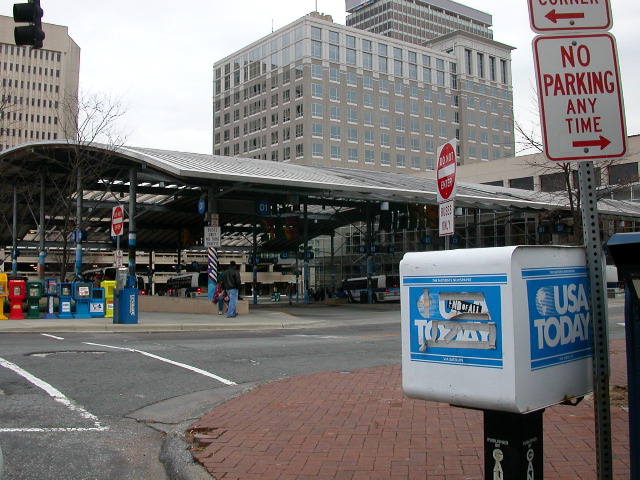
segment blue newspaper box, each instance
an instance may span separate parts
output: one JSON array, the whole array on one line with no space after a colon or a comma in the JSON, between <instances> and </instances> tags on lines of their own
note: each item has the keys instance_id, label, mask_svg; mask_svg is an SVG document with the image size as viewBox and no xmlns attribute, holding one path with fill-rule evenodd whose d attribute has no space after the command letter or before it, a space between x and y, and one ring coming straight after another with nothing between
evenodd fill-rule
<instances>
[{"instance_id":1,"label":"blue newspaper box","mask_svg":"<svg viewBox=\"0 0 640 480\"><path fill-rule=\"evenodd\" d=\"M76 306L76 312L74 316L76 318L91 318L90 311L91 292L93 287L91 283L85 283L77 282L73 284L73 296Z\"/></svg>"},{"instance_id":2,"label":"blue newspaper box","mask_svg":"<svg viewBox=\"0 0 640 480\"><path fill-rule=\"evenodd\" d=\"M72 297L72 283L63 282L58 284L59 310L58 318L68 319L73 318L72 311L71 303Z\"/></svg>"},{"instance_id":3,"label":"blue newspaper box","mask_svg":"<svg viewBox=\"0 0 640 480\"><path fill-rule=\"evenodd\" d=\"M101 288L96 288L94 287L92 291L92 297L90 301L90 313L91 317L105 317L105 289Z\"/></svg>"},{"instance_id":4,"label":"blue newspaper box","mask_svg":"<svg viewBox=\"0 0 640 480\"><path fill-rule=\"evenodd\" d=\"M114 292L114 324L138 324L138 291L136 283L136 276L127 275L127 269L122 268L116 272L116 288Z\"/></svg>"}]
</instances>

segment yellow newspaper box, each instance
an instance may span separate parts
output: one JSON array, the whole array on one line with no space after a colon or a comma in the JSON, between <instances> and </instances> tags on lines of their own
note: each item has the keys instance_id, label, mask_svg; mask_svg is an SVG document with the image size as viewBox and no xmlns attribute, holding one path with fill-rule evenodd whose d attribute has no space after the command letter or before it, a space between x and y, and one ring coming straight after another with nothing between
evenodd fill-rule
<instances>
[{"instance_id":1,"label":"yellow newspaper box","mask_svg":"<svg viewBox=\"0 0 640 480\"><path fill-rule=\"evenodd\" d=\"M103 280L100 285L104 290L105 314L103 315L107 318L112 318L114 314L114 292L116 285L116 280Z\"/></svg>"}]
</instances>

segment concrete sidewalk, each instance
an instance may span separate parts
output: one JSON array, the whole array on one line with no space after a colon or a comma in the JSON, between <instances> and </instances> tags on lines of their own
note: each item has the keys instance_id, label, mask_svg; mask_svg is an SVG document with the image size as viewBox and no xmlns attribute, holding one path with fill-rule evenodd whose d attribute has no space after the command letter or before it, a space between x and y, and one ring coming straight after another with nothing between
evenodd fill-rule
<instances>
[{"instance_id":1,"label":"concrete sidewalk","mask_svg":"<svg viewBox=\"0 0 640 480\"><path fill-rule=\"evenodd\" d=\"M287 480L326 479L373 480L377 479L484 480L483 421L481 412L442 404L409 399L402 393L400 365L347 372L329 372L290 378L262 386L218 406L193 425L187 435L195 439L193 455L217 480ZM556 406L546 409L544 416L545 480L596 480L596 463L593 398L587 398L576 406ZM626 361L624 340L611 341L611 404L615 479L629 479L629 454Z\"/></svg>"}]
</instances>

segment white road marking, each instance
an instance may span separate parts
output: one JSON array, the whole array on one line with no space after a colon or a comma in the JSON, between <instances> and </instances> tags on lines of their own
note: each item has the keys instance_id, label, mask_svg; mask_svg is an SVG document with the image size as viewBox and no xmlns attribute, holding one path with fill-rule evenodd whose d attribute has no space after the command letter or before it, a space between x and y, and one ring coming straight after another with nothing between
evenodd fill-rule
<instances>
[{"instance_id":1,"label":"white road marking","mask_svg":"<svg viewBox=\"0 0 640 480\"><path fill-rule=\"evenodd\" d=\"M49 334L42 333L41 335L44 336L52 338L58 340L64 340L64 338L62 337L60 337Z\"/></svg>"},{"instance_id":2,"label":"white road marking","mask_svg":"<svg viewBox=\"0 0 640 480\"><path fill-rule=\"evenodd\" d=\"M17 365L0 357L0 365L8 369L21 376L37 387L43 390L56 401L68 408L68 409L77 413L83 418L93 422L94 427L83 428L79 427L65 427L43 428L36 427L20 428L0 428L0 432L67 432L90 431L104 431L109 429L109 427L101 426L98 418L83 408L77 405L53 386L31 374Z\"/></svg>"},{"instance_id":3,"label":"white road marking","mask_svg":"<svg viewBox=\"0 0 640 480\"><path fill-rule=\"evenodd\" d=\"M236 383L207 371L182 363L171 360L151 353L135 349L124 347L120 347L88 342L83 342L84 344L127 351L137 353L174 365L217 380L227 385L237 385Z\"/></svg>"}]
</instances>

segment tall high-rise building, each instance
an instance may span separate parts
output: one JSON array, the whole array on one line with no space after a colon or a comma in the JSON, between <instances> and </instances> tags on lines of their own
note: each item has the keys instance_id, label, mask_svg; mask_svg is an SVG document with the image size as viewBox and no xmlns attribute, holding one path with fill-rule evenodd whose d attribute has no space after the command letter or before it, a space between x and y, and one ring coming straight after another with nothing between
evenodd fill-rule
<instances>
[{"instance_id":1,"label":"tall high-rise building","mask_svg":"<svg viewBox=\"0 0 640 480\"><path fill-rule=\"evenodd\" d=\"M435 169L437 147L457 137L461 164L513 156L512 88L510 66L511 47L471 33L456 31L440 37L425 45L417 45L363 30L336 24L328 17L314 12L214 63L214 154L249 157L309 165L341 167L402 173L411 173Z\"/></svg>"},{"instance_id":2,"label":"tall high-rise building","mask_svg":"<svg viewBox=\"0 0 640 480\"><path fill-rule=\"evenodd\" d=\"M0 66L2 73L0 103L0 151L29 141L74 138L77 131L75 125L77 118L77 102L79 82L80 49L69 35L67 27L43 23L43 29L46 35L43 48L37 50L22 46L16 46L13 36L15 24L12 17L0 16Z\"/></svg>"},{"instance_id":3,"label":"tall high-rise building","mask_svg":"<svg viewBox=\"0 0 640 480\"><path fill-rule=\"evenodd\" d=\"M346 20L346 25L384 35L399 40L420 45L435 38L458 30L480 36L489 39L493 39L493 33L490 29L492 22L491 15L450 0L346 0L346 9L349 14Z\"/></svg>"}]
</instances>

